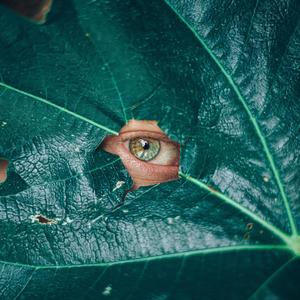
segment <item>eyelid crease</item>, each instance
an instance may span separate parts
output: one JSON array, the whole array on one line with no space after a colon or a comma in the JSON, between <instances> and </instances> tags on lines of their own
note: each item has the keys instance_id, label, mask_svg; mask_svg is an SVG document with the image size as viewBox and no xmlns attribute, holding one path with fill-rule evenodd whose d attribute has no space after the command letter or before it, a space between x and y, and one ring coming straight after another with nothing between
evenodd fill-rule
<instances>
[{"instance_id":1,"label":"eyelid crease","mask_svg":"<svg viewBox=\"0 0 300 300\"><path fill-rule=\"evenodd\" d=\"M171 143L175 143L175 142L169 139L165 134L156 133L154 132L144 131L140 130L142 131L133 131L123 132L119 135L121 139L122 142L135 138L146 138L155 139L166 142ZM124 136L126 137L123 137Z\"/></svg>"}]
</instances>

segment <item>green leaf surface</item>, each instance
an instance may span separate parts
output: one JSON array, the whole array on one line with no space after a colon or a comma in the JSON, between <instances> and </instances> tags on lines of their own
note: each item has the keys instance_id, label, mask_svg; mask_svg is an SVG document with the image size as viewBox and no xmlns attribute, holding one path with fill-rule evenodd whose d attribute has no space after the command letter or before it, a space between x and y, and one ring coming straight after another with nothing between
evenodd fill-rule
<instances>
[{"instance_id":1,"label":"green leaf surface","mask_svg":"<svg viewBox=\"0 0 300 300\"><path fill-rule=\"evenodd\" d=\"M227 0L83 1L56 1L45 25L36 26L0 6L0 156L10 161L6 182L0 185L1 266L0 281L0 299L176 299L180 300L199 299L297 299L299 295L300 262L300 167L299 153L300 145L300 2L296 0L272 1L265 0L231 1ZM157 120L164 131L173 139L181 143L180 180L141 189L129 194L123 207L113 212L124 191L130 187L131 180L119 159L96 149L106 135L116 133L131 118ZM37 214L53 220L55 224L42 224L36 221Z\"/></svg>"}]
</instances>

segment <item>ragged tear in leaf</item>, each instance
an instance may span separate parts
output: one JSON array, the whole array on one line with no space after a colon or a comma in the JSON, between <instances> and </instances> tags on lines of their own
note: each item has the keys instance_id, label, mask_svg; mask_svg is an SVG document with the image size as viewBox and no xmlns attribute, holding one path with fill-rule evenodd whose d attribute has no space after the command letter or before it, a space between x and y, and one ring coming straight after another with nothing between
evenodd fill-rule
<instances>
[{"instance_id":1,"label":"ragged tear in leaf","mask_svg":"<svg viewBox=\"0 0 300 300\"><path fill-rule=\"evenodd\" d=\"M53 0L21 0L0 0L0 3L5 5L14 10L23 16L30 19L35 22L41 24L45 23L47 15L51 8Z\"/></svg>"},{"instance_id":2,"label":"ragged tear in leaf","mask_svg":"<svg viewBox=\"0 0 300 300\"><path fill-rule=\"evenodd\" d=\"M0 184L5 182L7 178L7 169L9 164L8 160L1 158L0 159Z\"/></svg>"},{"instance_id":3,"label":"ragged tear in leaf","mask_svg":"<svg viewBox=\"0 0 300 300\"><path fill-rule=\"evenodd\" d=\"M110 135L105 138L101 145L102 149L110 153L118 155L121 159L124 165L128 171L133 181L133 186L130 190L135 190L142 186L147 186L170 181L178 179L178 174L180 155L180 145L168 138L166 134L159 128L156 121L151 121L145 120L141 121L135 120L130 120L120 131L118 136Z\"/></svg>"},{"instance_id":4,"label":"ragged tear in leaf","mask_svg":"<svg viewBox=\"0 0 300 300\"><path fill-rule=\"evenodd\" d=\"M35 215L30 217L30 218L32 221L33 222L37 222L43 224L56 224L57 222L56 220L52 219L49 218L39 214L40 215Z\"/></svg>"}]
</instances>

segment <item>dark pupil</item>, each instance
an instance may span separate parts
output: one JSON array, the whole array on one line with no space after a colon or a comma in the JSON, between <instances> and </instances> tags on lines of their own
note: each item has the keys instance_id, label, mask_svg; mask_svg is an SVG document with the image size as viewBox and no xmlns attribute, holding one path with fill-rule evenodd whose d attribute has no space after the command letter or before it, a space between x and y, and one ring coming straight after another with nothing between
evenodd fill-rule
<instances>
[{"instance_id":1,"label":"dark pupil","mask_svg":"<svg viewBox=\"0 0 300 300\"><path fill-rule=\"evenodd\" d=\"M148 150L150 148L150 144L147 142L145 142L143 146L144 151L145 150Z\"/></svg>"}]
</instances>

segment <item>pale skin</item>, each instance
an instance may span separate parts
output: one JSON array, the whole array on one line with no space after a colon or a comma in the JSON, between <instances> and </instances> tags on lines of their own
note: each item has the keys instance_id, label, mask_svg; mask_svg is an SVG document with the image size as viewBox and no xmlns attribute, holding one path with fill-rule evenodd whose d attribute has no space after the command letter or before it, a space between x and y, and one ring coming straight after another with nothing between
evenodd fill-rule
<instances>
[{"instance_id":1,"label":"pale skin","mask_svg":"<svg viewBox=\"0 0 300 300\"><path fill-rule=\"evenodd\" d=\"M15 0L14 1L10 0L0 0L0 3L6 5L12 9L16 11L23 16L28 18L35 22L36 22L40 24L45 23L47 15L51 8L53 0L41 0L37 1Z\"/></svg>"},{"instance_id":2,"label":"pale skin","mask_svg":"<svg viewBox=\"0 0 300 300\"><path fill-rule=\"evenodd\" d=\"M7 170L9 162L6 160L2 158L0 158L0 184L5 182L7 178Z\"/></svg>"},{"instance_id":3,"label":"pale skin","mask_svg":"<svg viewBox=\"0 0 300 300\"><path fill-rule=\"evenodd\" d=\"M101 144L102 149L108 152L119 156L131 177L133 181L133 185L130 191L135 190L142 186L148 186L178 179L179 162L180 154L180 145L177 143L169 139L166 135L158 126L156 121L141 120L130 120L120 131L117 136L107 136ZM156 139L160 141L161 147L159 155L151 161L142 161L133 155L128 148L129 140L136 137Z\"/></svg>"}]
</instances>

